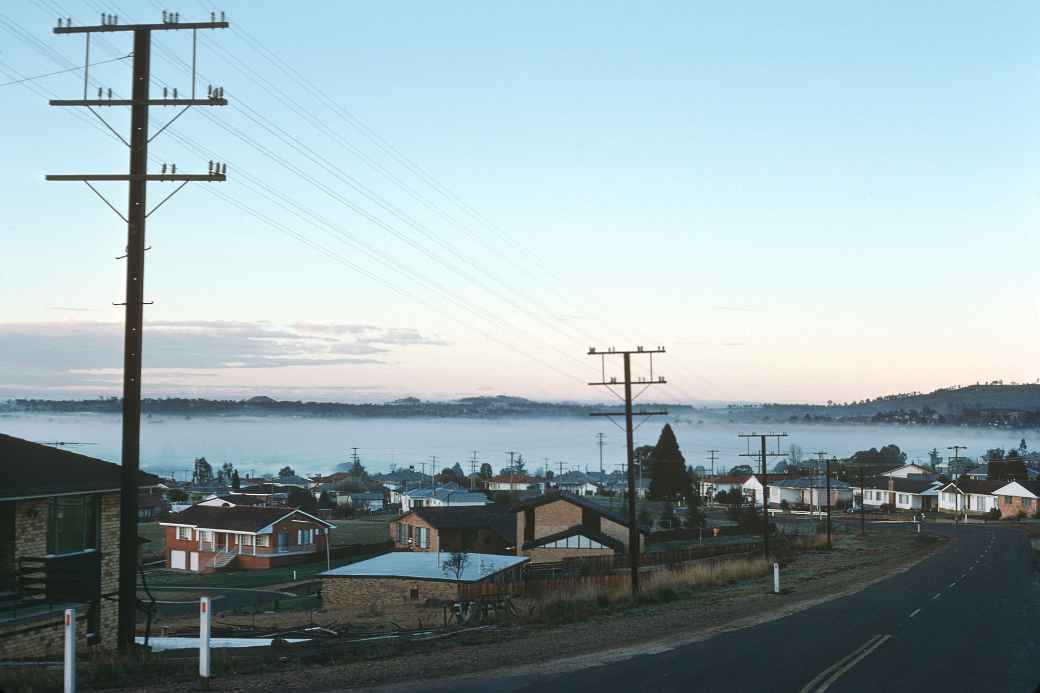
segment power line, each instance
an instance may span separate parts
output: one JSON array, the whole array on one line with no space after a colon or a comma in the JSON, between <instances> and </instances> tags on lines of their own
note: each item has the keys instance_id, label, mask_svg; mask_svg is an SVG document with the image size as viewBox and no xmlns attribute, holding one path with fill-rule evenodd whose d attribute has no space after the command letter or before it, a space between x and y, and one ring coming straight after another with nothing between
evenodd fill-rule
<instances>
[{"instance_id":1,"label":"power line","mask_svg":"<svg viewBox=\"0 0 1040 693\"><path fill-rule=\"evenodd\" d=\"M70 72L82 70L82 67L74 67L43 74L27 77L20 79L3 83L0 83L0 87L10 86L40 79ZM120 58L116 58L90 63L91 67L119 61L132 57L132 53Z\"/></svg>"}]
</instances>

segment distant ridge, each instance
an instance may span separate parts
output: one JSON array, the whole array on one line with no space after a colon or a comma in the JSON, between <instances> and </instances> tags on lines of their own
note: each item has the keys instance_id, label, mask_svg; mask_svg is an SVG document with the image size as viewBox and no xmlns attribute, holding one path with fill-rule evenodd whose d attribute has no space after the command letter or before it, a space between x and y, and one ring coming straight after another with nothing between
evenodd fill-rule
<instances>
[{"instance_id":1,"label":"distant ridge","mask_svg":"<svg viewBox=\"0 0 1040 693\"><path fill-rule=\"evenodd\" d=\"M500 395L468 397L449 401L424 401L414 397L407 397L386 403L352 404L348 403L277 400L267 396L256 396L241 400L192 398L147 398L142 401L142 411L146 414L197 416L276 415L327 417L455 417L486 418L564 416L587 416L590 412L602 410L603 405L559 402L539 402L520 397ZM111 397L102 399L78 400L16 399L0 403L0 411L62 413L120 413L122 409L121 398ZM664 407L674 413L689 413L694 409L687 405L664 405L647 403L649 407Z\"/></svg>"}]
</instances>

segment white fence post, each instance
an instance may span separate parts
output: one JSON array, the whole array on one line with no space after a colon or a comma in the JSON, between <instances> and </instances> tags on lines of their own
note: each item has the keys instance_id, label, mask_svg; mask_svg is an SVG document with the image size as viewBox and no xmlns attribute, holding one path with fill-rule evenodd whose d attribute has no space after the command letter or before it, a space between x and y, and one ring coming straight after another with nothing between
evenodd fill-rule
<instances>
[{"instance_id":1,"label":"white fence post","mask_svg":"<svg viewBox=\"0 0 1040 693\"><path fill-rule=\"evenodd\" d=\"M204 596L200 598L200 628L199 651L199 674L203 689L208 688L210 673L210 643L211 621L211 608L210 597Z\"/></svg>"},{"instance_id":2,"label":"white fence post","mask_svg":"<svg viewBox=\"0 0 1040 693\"><path fill-rule=\"evenodd\" d=\"M773 565L773 570L774 594L780 594L780 580L779 563L775 561Z\"/></svg>"},{"instance_id":3,"label":"white fence post","mask_svg":"<svg viewBox=\"0 0 1040 693\"><path fill-rule=\"evenodd\" d=\"M64 620L64 693L75 693L76 687L76 613L74 609L66 609Z\"/></svg>"}]
</instances>

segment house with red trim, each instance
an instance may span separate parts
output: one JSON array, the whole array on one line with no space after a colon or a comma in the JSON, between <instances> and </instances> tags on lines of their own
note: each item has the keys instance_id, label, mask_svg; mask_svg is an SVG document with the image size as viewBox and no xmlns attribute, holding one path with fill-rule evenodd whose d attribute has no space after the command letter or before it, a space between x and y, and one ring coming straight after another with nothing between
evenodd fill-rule
<instances>
[{"instance_id":1,"label":"house with red trim","mask_svg":"<svg viewBox=\"0 0 1040 693\"><path fill-rule=\"evenodd\" d=\"M233 505L213 506L195 505L170 517L159 524L165 527L166 539L165 560L168 568L205 573L229 567L253 570L259 570L312 560L325 554L329 530L336 526L296 508Z\"/></svg>"}]
</instances>

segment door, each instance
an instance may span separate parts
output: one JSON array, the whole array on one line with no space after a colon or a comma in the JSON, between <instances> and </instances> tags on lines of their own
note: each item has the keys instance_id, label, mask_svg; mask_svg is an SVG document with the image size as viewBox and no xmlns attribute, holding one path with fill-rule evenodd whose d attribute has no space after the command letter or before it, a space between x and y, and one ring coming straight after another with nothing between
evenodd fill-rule
<instances>
[{"instance_id":1,"label":"door","mask_svg":"<svg viewBox=\"0 0 1040 693\"><path fill-rule=\"evenodd\" d=\"M199 570L199 556L198 552L191 552L190 559L190 567L191 571L198 572Z\"/></svg>"},{"instance_id":2,"label":"door","mask_svg":"<svg viewBox=\"0 0 1040 693\"><path fill-rule=\"evenodd\" d=\"M171 550L170 556L171 562L171 568L183 570L186 569L186 552L182 550Z\"/></svg>"},{"instance_id":3,"label":"door","mask_svg":"<svg viewBox=\"0 0 1040 693\"><path fill-rule=\"evenodd\" d=\"M278 552L286 552L288 549L288 542L289 538L288 534L283 532L277 535L277 548Z\"/></svg>"}]
</instances>

